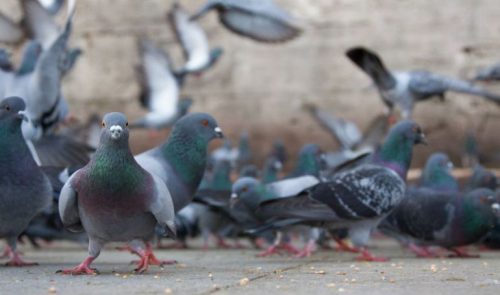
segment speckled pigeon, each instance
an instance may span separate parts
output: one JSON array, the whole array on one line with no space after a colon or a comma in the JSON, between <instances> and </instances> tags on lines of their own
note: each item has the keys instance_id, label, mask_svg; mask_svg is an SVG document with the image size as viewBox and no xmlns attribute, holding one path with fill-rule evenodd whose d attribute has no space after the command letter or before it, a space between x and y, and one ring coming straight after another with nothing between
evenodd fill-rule
<instances>
[{"instance_id":1,"label":"speckled pigeon","mask_svg":"<svg viewBox=\"0 0 500 295\"><path fill-rule=\"evenodd\" d=\"M21 132L21 123L24 117L25 103L20 97L9 97L0 102L0 150L2 154L0 161L0 237L6 239L8 245L7 252L10 257L9 266L19 266L32 265L32 263L26 263L21 259L16 247L18 236L27 228L29 223L34 217L48 206L52 197L52 189L48 179L37 165L33 158Z\"/></svg>"},{"instance_id":2,"label":"speckled pigeon","mask_svg":"<svg viewBox=\"0 0 500 295\"><path fill-rule=\"evenodd\" d=\"M98 257L102 248L106 243L114 241L129 242L131 246L141 258L135 271L144 272L150 264L162 264L154 255L149 241L153 238L157 223L170 236L175 236L174 218L175 214L172 199L168 189L164 182L159 177L144 170L137 162L131 154L128 142L129 135L127 118L122 113L110 113L105 115L102 124L100 143L90 162L84 167L73 174L63 187L59 201L59 210L64 226L73 231L80 231L84 229L89 237L89 256L79 265L72 269L60 270L64 274L95 274L96 270L90 268L90 264ZM145 243L145 248L140 245L132 245L132 242L140 240Z\"/></svg>"},{"instance_id":3,"label":"speckled pigeon","mask_svg":"<svg viewBox=\"0 0 500 295\"><path fill-rule=\"evenodd\" d=\"M208 145L213 139L223 137L222 131L213 117L208 114L202 113L191 113L178 120L174 126L166 142L159 146L136 156L137 162L147 171L159 177L167 186L173 200L175 211L179 211L191 202L203 176L207 162L207 151Z\"/></svg>"},{"instance_id":4,"label":"speckled pigeon","mask_svg":"<svg viewBox=\"0 0 500 295\"><path fill-rule=\"evenodd\" d=\"M395 106L400 108L403 118L410 118L415 104L419 102L436 96L444 99L444 95L448 91L470 94L483 97L498 104L500 103L500 96L489 92L468 82L455 79L425 71L420 70L400 72L392 72L387 69L380 58L375 52L363 47L355 47L348 50L346 54L348 58L370 76L377 87L383 101L387 107L390 114Z\"/></svg>"},{"instance_id":5,"label":"speckled pigeon","mask_svg":"<svg viewBox=\"0 0 500 295\"><path fill-rule=\"evenodd\" d=\"M210 49L206 35L201 26L195 21L190 19L189 15L181 6L178 2L175 1L168 15L171 26L179 42L182 46L186 62L183 67L175 71L176 75L184 76L184 75L189 73L194 74L200 74L212 67L216 63L223 53L222 48L218 48Z\"/></svg>"},{"instance_id":6,"label":"speckled pigeon","mask_svg":"<svg viewBox=\"0 0 500 295\"><path fill-rule=\"evenodd\" d=\"M419 126L414 121L403 121L393 126L380 149L373 155L368 163L361 164L351 169L347 169L334 175L327 182L323 182L294 197L282 198L269 198L268 201L260 204L256 213L274 217L271 223L275 225L279 223L277 219L283 224L303 223L311 225L322 225L327 228L332 229L348 228L350 237L353 243L362 254L358 259L369 260L385 260L370 254L366 248L371 232L399 203L404 197L406 175L411 163L413 145L425 142L425 138ZM244 186L240 190L245 190Z\"/></svg>"},{"instance_id":7,"label":"speckled pigeon","mask_svg":"<svg viewBox=\"0 0 500 295\"><path fill-rule=\"evenodd\" d=\"M194 14L192 18L197 19L212 10L216 10L220 21L227 29L241 36L247 37L260 42L274 43L275 42L284 42L292 39L296 37L301 33L301 29L298 25L296 20L280 7L275 4L273 0L207 0L205 4Z\"/></svg>"}]
</instances>

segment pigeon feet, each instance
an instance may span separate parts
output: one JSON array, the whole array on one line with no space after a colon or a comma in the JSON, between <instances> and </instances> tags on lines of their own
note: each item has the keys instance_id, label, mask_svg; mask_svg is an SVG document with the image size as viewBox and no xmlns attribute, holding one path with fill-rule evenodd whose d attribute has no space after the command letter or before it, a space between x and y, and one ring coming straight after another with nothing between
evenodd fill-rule
<instances>
[{"instance_id":1,"label":"pigeon feet","mask_svg":"<svg viewBox=\"0 0 500 295\"><path fill-rule=\"evenodd\" d=\"M474 254L470 254L463 248L452 248L454 249L449 249L455 253L448 256L451 258L479 258L480 256L481 255Z\"/></svg>"},{"instance_id":2,"label":"pigeon feet","mask_svg":"<svg viewBox=\"0 0 500 295\"><path fill-rule=\"evenodd\" d=\"M279 250L283 250L289 253L289 254L296 255L300 253L300 251L294 247L294 246L289 243L281 243L283 244L273 245L269 247L264 251L258 254L257 253L257 257L265 257L270 256L276 254L281 254Z\"/></svg>"},{"instance_id":3,"label":"pigeon feet","mask_svg":"<svg viewBox=\"0 0 500 295\"><path fill-rule=\"evenodd\" d=\"M363 248L362 248L358 251L362 254L360 256L356 257L356 260L360 261L377 262L383 262L388 261L388 258L376 256L371 253L367 250Z\"/></svg>"},{"instance_id":4,"label":"pigeon feet","mask_svg":"<svg viewBox=\"0 0 500 295\"><path fill-rule=\"evenodd\" d=\"M137 262L137 266L134 271L138 273L142 273L146 271L148 269L149 265L154 265L162 267L162 266L171 264L175 264L178 262L174 260L159 260L153 253L151 245L148 242L146 245L146 250L139 252L140 257L141 259Z\"/></svg>"},{"instance_id":5,"label":"pigeon feet","mask_svg":"<svg viewBox=\"0 0 500 295\"><path fill-rule=\"evenodd\" d=\"M74 268L70 269L65 269L59 270L55 273L59 273L65 275L97 275L98 273L97 269L93 268L90 268L90 265L94 259L93 257L88 257L79 265Z\"/></svg>"},{"instance_id":6,"label":"pigeon feet","mask_svg":"<svg viewBox=\"0 0 500 295\"><path fill-rule=\"evenodd\" d=\"M411 242L408 246L408 250L409 250L414 253L417 257L422 258L434 258L438 256L426 247L421 247L416 245L412 243Z\"/></svg>"},{"instance_id":7,"label":"pigeon feet","mask_svg":"<svg viewBox=\"0 0 500 295\"><path fill-rule=\"evenodd\" d=\"M217 236L216 238L217 242L217 248L222 249L228 249L233 247L227 243L223 238Z\"/></svg>"},{"instance_id":8,"label":"pigeon feet","mask_svg":"<svg viewBox=\"0 0 500 295\"><path fill-rule=\"evenodd\" d=\"M336 238L334 239L337 244L337 247L335 247L335 250L342 252L358 253L360 252L359 249L357 249L347 244L344 240L339 238Z\"/></svg>"},{"instance_id":9,"label":"pigeon feet","mask_svg":"<svg viewBox=\"0 0 500 295\"><path fill-rule=\"evenodd\" d=\"M10 246L7 245L0 256L0 259L7 258L11 257L12 253L12 251L10 247Z\"/></svg>"},{"instance_id":10,"label":"pigeon feet","mask_svg":"<svg viewBox=\"0 0 500 295\"><path fill-rule=\"evenodd\" d=\"M311 241L307 243L303 250L302 250L294 256L297 258L302 258L311 256L316 250L317 249L316 244L314 241Z\"/></svg>"},{"instance_id":11,"label":"pigeon feet","mask_svg":"<svg viewBox=\"0 0 500 295\"><path fill-rule=\"evenodd\" d=\"M10 248L9 247L10 252L10 256L11 258L6 264L5 262L5 266L15 267L19 267L30 266L38 265L38 263L28 262L24 261L20 256L18 252L10 250Z\"/></svg>"}]
</instances>

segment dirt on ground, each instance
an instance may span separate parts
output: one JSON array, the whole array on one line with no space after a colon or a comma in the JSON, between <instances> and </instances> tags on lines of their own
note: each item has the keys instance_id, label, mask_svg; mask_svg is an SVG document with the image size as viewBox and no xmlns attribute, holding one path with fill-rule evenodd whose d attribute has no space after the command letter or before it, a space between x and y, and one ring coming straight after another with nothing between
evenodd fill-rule
<instances>
[{"instance_id":1,"label":"dirt on ground","mask_svg":"<svg viewBox=\"0 0 500 295\"><path fill-rule=\"evenodd\" d=\"M376 240L373 253L390 257L390 261L372 263L355 261L353 253L340 253L333 250L321 250L309 258L297 259L284 255L256 259L257 249L228 249L203 251L200 247L184 250L156 250L157 257L164 259L176 259L179 263L160 268L153 266L144 274L133 273L134 266L129 263L133 257L129 253L117 251L112 245L105 249L94 265L101 274L93 276L72 276L56 274L59 269L73 267L86 257L85 247L66 244L51 244L39 250L21 246L27 260L40 262L38 266L20 268L0 267L0 294L221 294L326 294L452 294L500 294L500 252L481 252L481 258L470 258L466 259L452 258L420 259L407 252L390 240Z\"/></svg>"}]
</instances>

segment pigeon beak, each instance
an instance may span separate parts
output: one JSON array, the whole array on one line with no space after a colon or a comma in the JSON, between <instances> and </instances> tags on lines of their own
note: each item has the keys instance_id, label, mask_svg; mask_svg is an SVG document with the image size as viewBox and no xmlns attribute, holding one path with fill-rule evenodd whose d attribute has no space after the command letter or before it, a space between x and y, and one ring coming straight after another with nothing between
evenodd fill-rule
<instances>
[{"instance_id":1,"label":"pigeon beak","mask_svg":"<svg viewBox=\"0 0 500 295\"><path fill-rule=\"evenodd\" d=\"M500 204L496 203L495 203L491 205L491 207L493 211L497 217L500 217Z\"/></svg>"},{"instance_id":2,"label":"pigeon beak","mask_svg":"<svg viewBox=\"0 0 500 295\"><path fill-rule=\"evenodd\" d=\"M236 193L232 193L230 199L230 208L233 208L238 201L238 197L239 198L237 194Z\"/></svg>"},{"instance_id":3,"label":"pigeon beak","mask_svg":"<svg viewBox=\"0 0 500 295\"><path fill-rule=\"evenodd\" d=\"M281 161L276 161L274 164L274 168L277 170L281 170L283 167L283 163L282 165Z\"/></svg>"},{"instance_id":4,"label":"pigeon beak","mask_svg":"<svg viewBox=\"0 0 500 295\"><path fill-rule=\"evenodd\" d=\"M420 133L417 135L416 144L421 144L428 145L428 142L425 136L425 134L421 133Z\"/></svg>"},{"instance_id":5,"label":"pigeon beak","mask_svg":"<svg viewBox=\"0 0 500 295\"><path fill-rule=\"evenodd\" d=\"M174 221L167 221L165 227L166 234L173 239L175 239L177 238L177 234L176 227Z\"/></svg>"},{"instance_id":6,"label":"pigeon beak","mask_svg":"<svg viewBox=\"0 0 500 295\"><path fill-rule=\"evenodd\" d=\"M19 111L17 115L18 118L26 122L28 122L29 121L27 116L26 115L26 111L22 111L24 110L20 111Z\"/></svg>"},{"instance_id":7,"label":"pigeon beak","mask_svg":"<svg viewBox=\"0 0 500 295\"><path fill-rule=\"evenodd\" d=\"M453 170L454 168L454 166L452 162L448 162L447 165L447 166L449 170Z\"/></svg>"},{"instance_id":8,"label":"pigeon beak","mask_svg":"<svg viewBox=\"0 0 500 295\"><path fill-rule=\"evenodd\" d=\"M221 128L217 126L217 127L214 128L214 132L216 133L216 137L219 138L224 138L224 135Z\"/></svg>"},{"instance_id":9,"label":"pigeon beak","mask_svg":"<svg viewBox=\"0 0 500 295\"><path fill-rule=\"evenodd\" d=\"M109 128L109 129L111 133L111 138L114 140L116 140L120 138L122 133L123 129L121 126L117 125L114 125Z\"/></svg>"}]
</instances>

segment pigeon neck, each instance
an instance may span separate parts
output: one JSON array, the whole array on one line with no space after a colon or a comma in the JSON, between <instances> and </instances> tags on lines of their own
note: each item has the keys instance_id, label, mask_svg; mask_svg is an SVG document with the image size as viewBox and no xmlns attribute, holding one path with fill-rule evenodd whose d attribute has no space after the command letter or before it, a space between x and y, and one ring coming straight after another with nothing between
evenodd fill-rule
<instances>
[{"instance_id":1,"label":"pigeon neck","mask_svg":"<svg viewBox=\"0 0 500 295\"><path fill-rule=\"evenodd\" d=\"M264 183L270 183L278 180L278 178L277 171L272 167L266 167L263 172L262 181Z\"/></svg>"},{"instance_id":2,"label":"pigeon neck","mask_svg":"<svg viewBox=\"0 0 500 295\"><path fill-rule=\"evenodd\" d=\"M123 192L133 192L136 188L140 187L140 183L143 181L146 174L136 162L128 146L122 147L101 146L96 151L89 164L89 175L92 180L102 183L104 181L103 185L111 189L118 188Z\"/></svg>"},{"instance_id":3,"label":"pigeon neck","mask_svg":"<svg viewBox=\"0 0 500 295\"><path fill-rule=\"evenodd\" d=\"M409 169L411 163L413 147L413 142L401 136L393 135L388 137L388 138L383 144L375 157L375 163L386 167L394 171L404 180L406 180L407 173Z\"/></svg>"},{"instance_id":4,"label":"pigeon neck","mask_svg":"<svg viewBox=\"0 0 500 295\"><path fill-rule=\"evenodd\" d=\"M214 167L214 170L212 186L213 189L222 189L220 190L226 189L230 190L232 185L230 178L230 176L231 168L229 163L220 163Z\"/></svg>"},{"instance_id":5,"label":"pigeon neck","mask_svg":"<svg viewBox=\"0 0 500 295\"><path fill-rule=\"evenodd\" d=\"M20 160L27 156L31 157L31 154L22 134L20 126L13 124L1 124L0 129L0 150L4 155L9 154L15 154Z\"/></svg>"},{"instance_id":6,"label":"pigeon neck","mask_svg":"<svg viewBox=\"0 0 500 295\"><path fill-rule=\"evenodd\" d=\"M299 161L296 168L295 169L293 175L295 177L307 175L319 176L319 170L320 170L318 162L315 155L310 154L300 155Z\"/></svg>"},{"instance_id":7,"label":"pigeon neck","mask_svg":"<svg viewBox=\"0 0 500 295\"><path fill-rule=\"evenodd\" d=\"M200 183L203 176L206 164L207 150L208 143L203 137L190 134L174 128L166 143L161 146L161 151L168 162L190 191L192 194L196 190Z\"/></svg>"},{"instance_id":8,"label":"pigeon neck","mask_svg":"<svg viewBox=\"0 0 500 295\"><path fill-rule=\"evenodd\" d=\"M438 167L432 167L432 168L424 170L421 181L421 186L437 190L446 191L458 191L459 187L457 182L453 176L443 169Z\"/></svg>"},{"instance_id":9,"label":"pigeon neck","mask_svg":"<svg viewBox=\"0 0 500 295\"><path fill-rule=\"evenodd\" d=\"M478 204L470 197L465 196L463 199L462 208L463 215L458 218L460 223L459 227L459 231L463 231L463 236L461 237L466 243L468 239L478 240L485 232L489 231L494 224L495 218L488 205ZM472 238L476 236L479 237Z\"/></svg>"}]
</instances>

